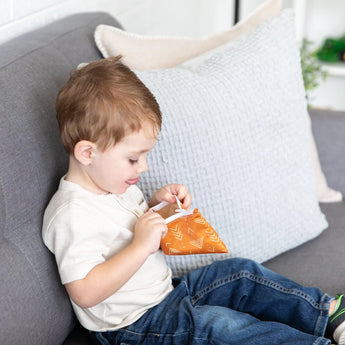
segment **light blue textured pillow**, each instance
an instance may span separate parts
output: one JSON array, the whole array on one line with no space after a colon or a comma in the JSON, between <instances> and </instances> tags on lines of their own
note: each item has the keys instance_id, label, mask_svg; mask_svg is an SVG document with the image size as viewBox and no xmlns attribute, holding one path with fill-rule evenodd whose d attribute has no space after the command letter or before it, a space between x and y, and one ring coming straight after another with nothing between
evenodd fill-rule
<instances>
[{"instance_id":1,"label":"light blue textured pillow","mask_svg":"<svg viewBox=\"0 0 345 345\"><path fill-rule=\"evenodd\" d=\"M176 276L189 270L229 256L247 257L262 262L317 236L327 227L326 219L320 211L316 197L314 176L308 144L307 111L298 50L294 33L293 15L291 10L284 10L276 17L263 23L250 36L215 54L191 69L182 66L164 70L138 72L138 76L151 90L156 97L163 113L163 126L160 140L148 159L149 171L143 175L140 185L147 197L164 184L175 182L187 185L193 197L193 207L198 208L218 233L229 249L230 254L224 254L166 257Z\"/></svg>"}]
</instances>

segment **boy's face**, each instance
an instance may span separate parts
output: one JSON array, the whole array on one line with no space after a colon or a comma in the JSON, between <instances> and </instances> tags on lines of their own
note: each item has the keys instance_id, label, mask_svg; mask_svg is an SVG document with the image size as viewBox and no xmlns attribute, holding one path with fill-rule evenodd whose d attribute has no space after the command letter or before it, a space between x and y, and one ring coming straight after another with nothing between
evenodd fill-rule
<instances>
[{"instance_id":1,"label":"boy's face","mask_svg":"<svg viewBox=\"0 0 345 345\"><path fill-rule=\"evenodd\" d=\"M88 173L90 183L93 184L90 188L97 193L102 193L123 194L128 188L128 187L137 183L141 173L145 172L148 168L146 159L148 153L153 149L157 139L153 137L152 128L149 124L142 128L139 132L134 132L124 137L119 143L103 152L96 149L93 153L92 163L90 164Z\"/></svg>"}]
</instances>

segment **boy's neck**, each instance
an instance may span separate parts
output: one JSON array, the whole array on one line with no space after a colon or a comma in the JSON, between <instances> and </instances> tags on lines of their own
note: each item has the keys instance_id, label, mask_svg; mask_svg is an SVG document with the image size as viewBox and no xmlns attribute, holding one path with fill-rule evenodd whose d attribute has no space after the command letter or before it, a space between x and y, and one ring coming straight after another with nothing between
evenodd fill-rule
<instances>
[{"instance_id":1,"label":"boy's neck","mask_svg":"<svg viewBox=\"0 0 345 345\"><path fill-rule=\"evenodd\" d=\"M90 192L97 194L107 194L98 189L91 180L89 176L86 172L82 165L71 155L69 159L69 166L68 170L64 179L67 181L72 182L78 185L84 189Z\"/></svg>"}]
</instances>

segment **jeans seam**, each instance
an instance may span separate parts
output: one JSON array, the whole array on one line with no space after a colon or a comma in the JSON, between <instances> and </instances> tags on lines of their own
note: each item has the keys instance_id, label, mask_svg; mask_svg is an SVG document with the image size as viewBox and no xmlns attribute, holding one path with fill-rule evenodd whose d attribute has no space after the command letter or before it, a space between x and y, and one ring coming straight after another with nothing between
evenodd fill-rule
<instances>
[{"instance_id":1,"label":"jeans seam","mask_svg":"<svg viewBox=\"0 0 345 345\"><path fill-rule=\"evenodd\" d=\"M209 345L213 345L215 343L211 340L207 338L209 337L204 336L204 337L199 336L195 336L194 329L189 329L191 330L186 330L179 332L170 333L166 333L160 334L161 333L148 332L142 333L126 330L125 333L130 333L139 336L150 336L156 338L167 337L172 338L186 334L189 335L193 334L193 340L200 340L205 342Z\"/></svg>"},{"instance_id":2,"label":"jeans seam","mask_svg":"<svg viewBox=\"0 0 345 345\"><path fill-rule=\"evenodd\" d=\"M331 302L326 303L325 301L326 297L331 298L328 294L324 294L321 300L322 306L325 306L325 308L319 308L320 312L315 328L315 332L314 334L318 336L322 335L324 333L324 329L323 328L320 333L319 329L321 324L322 319L325 317L327 317L328 318L329 303ZM327 315L325 316L324 313L325 310L327 310Z\"/></svg>"},{"instance_id":3,"label":"jeans seam","mask_svg":"<svg viewBox=\"0 0 345 345\"><path fill-rule=\"evenodd\" d=\"M312 298L307 294L299 290L293 289L295 288L289 289L284 287L277 283L270 280L253 274L248 271L241 271L231 275L227 276L212 283L207 286L203 289L199 291L193 296L191 296L191 300L193 305L194 305L202 298L211 291L229 283L241 279L245 278L254 281L259 284L269 287L282 292L288 294L294 295L302 298L309 302L313 307L319 310L323 310L326 309L323 302L321 305Z\"/></svg>"},{"instance_id":4,"label":"jeans seam","mask_svg":"<svg viewBox=\"0 0 345 345\"><path fill-rule=\"evenodd\" d=\"M191 330L184 330L179 332L167 333L162 334L155 332L139 332L128 330L123 330L124 333L127 333L139 336L150 336L157 337L157 338L162 336L177 336L185 334L190 334Z\"/></svg>"},{"instance_id":5,"label":"jeans seam","mask_svg":"<svg viewBox=\"0 0 345 345\"><path fill-rule=\"evenodd\" d=\"M318 345L322 343L327 339L320 337L318 338L317 338L313 344L314 345Z\"/></svg>"}]
</instances>

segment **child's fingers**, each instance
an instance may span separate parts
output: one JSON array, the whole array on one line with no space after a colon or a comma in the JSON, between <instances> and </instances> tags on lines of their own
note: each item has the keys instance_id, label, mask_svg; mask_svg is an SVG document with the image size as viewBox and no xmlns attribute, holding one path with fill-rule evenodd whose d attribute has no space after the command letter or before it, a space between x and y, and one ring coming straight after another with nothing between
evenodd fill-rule
<instances>
[{"instance_id":1,"label":"child's fingers","mask_svg":"<svg viewBox=\"0 0 345 345\"><path fill-rule=\"evenodd\" d=\"M145 217L147 220L147 221L155 223L165 223L164 220L164 219L159 213L155 212L147 212L141 217Z\"/></svg>"},{"instance_id":2,"label":"child's fingers","mask_svg":"<svg viewBox=\"0 0 345 345\"><path fill-rule=\"evenodd\" d=\"M183 204L184 208L189 209L191 207L192 199L190 194L188 193L184 198L182 201L183 201Z\"/></svg>"},{"instance_id":3,"label":"child's fingers","mask_svg":"<svg viewBox=\"0 0 345 345\"><path fill-rule=\"evenodd\" d=\"M177 196L182 203L184 207L188 209L191 205L191 203L192 199L187 187L183 185L178 185L178 191Z\"/></svg>"},{"instance_id":4,"label":"child's fingers","mask_svg":"<svg viewBox=\"0 0 345 345\"><path fill-rule=\"evenodd\" d=\"M150 248L150 252L154 252L158 250L160 241L162 237L164 237L167 232L167 226L164 219L157 213L148 212L141 216L138 220L135 227L135 239L141 243L146 243L147 247Z\"/></svg>"},{"instance_id":5,"label":"child's fingers","mask_svg":"<svg viewBox=\"0 0 345 345\"><path fill-rule=\"evenodd\" d=\"M162 238L164 238L166 235L168 231L168 229L166 225L164 232L163 230L162 234Z\"/></svg>"},{"instance_id":6,"label":"child's fingers","mask_svg":"<svg viewBox=\"0 0 345 345\"><path fill-rule=\"evenodd\" d=\"M166 201L170 203L174 203L175 201L175 196L179 197L178 198L182 203L185 209L186 208L190 208L192 199L187 187L185 185L177 184L171 184L161 188L165 192L162 196L162 200Z\"/></svg>"},{"instance_id":7,"label":"child's fingers","mask_svg":"<svg viewBox=\"0 0 345 345\"><path fill-rule=\"evenodd\" d=\"M165 192L163 196L163 200L168 202L170 203L174 203L175 201L175 195L177 195L177 192L174 187L176 185L168 185L162 188L164 191Z\"/></svg>"}]
</instances>

